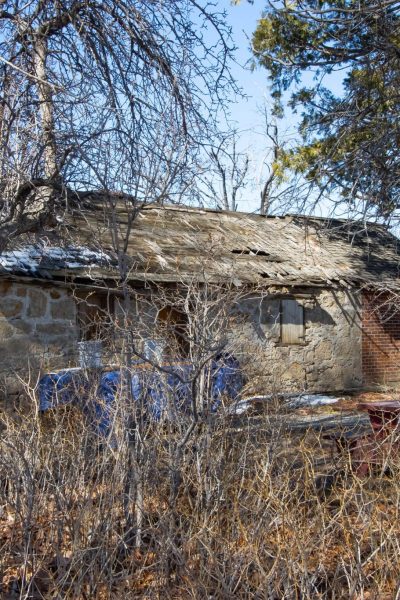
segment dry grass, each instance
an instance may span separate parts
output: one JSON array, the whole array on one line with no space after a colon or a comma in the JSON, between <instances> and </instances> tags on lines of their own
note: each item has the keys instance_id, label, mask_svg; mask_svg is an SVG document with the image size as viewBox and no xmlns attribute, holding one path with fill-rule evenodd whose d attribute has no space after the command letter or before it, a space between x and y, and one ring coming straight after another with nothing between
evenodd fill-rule
<instances>
[{"instance_id":1,"label":"dry grass","mask_svg":"<svg viewBox=\"0 0 400 600\"><path fill-rule=\"evenodd\" d=\"M324 491L316 464L325 450L316 434L290 436L275 426L271 432L267 414L257 429L233 432L223 420L199 424L182 452L178 451L179 428L166 424L157 426L144 424L127 435L122 425L116 428L117 448L100 447L92 429L86 426L79 411L67 407L43 419L34 414L27 415L16 425L8 419L0 441L0 577L2 598L112 599L147 598L211 599L254 598L273 600L288 599L399 599L400 574L399 466L390 461L391 474L376 473L360 481L350 471L348 461L326 463L324 471L334 475L325 481L332 488Z\"/></svg>"}]
</instances>

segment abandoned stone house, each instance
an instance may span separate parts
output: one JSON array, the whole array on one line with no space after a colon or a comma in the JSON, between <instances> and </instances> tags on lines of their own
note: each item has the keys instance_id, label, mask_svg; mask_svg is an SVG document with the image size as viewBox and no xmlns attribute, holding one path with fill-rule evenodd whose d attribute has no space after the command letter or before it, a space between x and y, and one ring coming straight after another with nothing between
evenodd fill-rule
<instances>
[{"instance_id":1,"label":"abandoned stone house","mask_svg":"<svg viewBox=\"0 0 400 600\"><path fill-rule=\"evenodd\" d=\"M211 281L246 291L239 308L244 318L234 335L239 360L258 375L258 391L283 390L329 391L400 385L400 317L393 300L399 276L398 240L382 227L370 224L296 216L272 217L175 206L164 207L153 205L140 208L133 221L125 198L113 199L112 209L100 195L86 194L76 209L71 208L39 234L26 235L0 256L0 374L5 382L16 381L12 374L29 372L33 383L38 373L78 365L77 342L95 337L103 314L116 316L121 303L117 282L123 276L135 298L135 318L154 322L162 315L160 310L151 315L139 299L153 289L153 295L166 286L176 290L182 283Z\"/></svg>"}]
</instances>

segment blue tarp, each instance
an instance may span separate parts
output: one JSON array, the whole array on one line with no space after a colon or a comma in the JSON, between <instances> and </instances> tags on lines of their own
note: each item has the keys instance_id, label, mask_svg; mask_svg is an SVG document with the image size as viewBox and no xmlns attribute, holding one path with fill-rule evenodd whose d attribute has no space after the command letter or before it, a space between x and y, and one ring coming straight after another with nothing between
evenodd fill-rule
<instances>
[{"instance_id":1,"label":"blue tarp","mask_svg":"<svg viewBox=\"0 0 400 600\"><path fill-rule=\"evenodd\" d=\"M188 364L176 364L164 368L164 372L138 364L128 372L121 369L101 373L95 383L80 369L68 369L55 373L46 374L40 379L38 387L39 407L42 412L65 404L76 403L95 425L97 432L103 437L109 434L112 424L112 410L116 396L124 391L129 381L131 386L131 397L137 407L142 407L144 415L157 422L165 416L173 420L181 413L191 414L191 380L193 376L193 366ZM218 357L205 372L209 385L210 409L215 412L221 403L221 397L225 395L232 400L236 400L243 386L243 378L238 362L233 356L225 354ZM94 398L90 399L90 392L96 384L97 388Z\"/></svg>"}]
</instances>

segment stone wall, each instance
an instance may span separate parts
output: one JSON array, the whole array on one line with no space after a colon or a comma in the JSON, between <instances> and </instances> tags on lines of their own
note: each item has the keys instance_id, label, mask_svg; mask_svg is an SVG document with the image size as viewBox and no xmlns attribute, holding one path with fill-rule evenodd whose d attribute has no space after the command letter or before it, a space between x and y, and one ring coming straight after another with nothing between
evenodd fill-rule
<instances>
[{"instance_id":1,"label":"stone wall","mask_svg":"<svg viewBox=\"0 0 400 600\"><path fill-rule=\"evenodd\" d=\"M359 388L362 384L361 343L361 311L357 295L341 291L315 290L310 294L303 294L296 299L304 308L304 338L301 344L285 345L281 344L281 333L280 310L282 297L268 297L261 301L257 299L248 299L241 303L240 312L247 317L237 326L234 338L237 352L248 375L250 393L263 393L285 391L339 391Z\"/></svg>"},{"instance_id":2,"label":"stone wall","mask_svg":"<svg viewBox=\"0 0 400 600\"><path fill-rule=\"evenodd\" d=\"M76 308L74 300L66 289L49 285L22 283L2 280L0 286L0 378L6 378L9 386L11 382L18 380L17 374L25 379L31 372L31 376L36 377L38 370L60 368L65 366L74 365L76 342L78 334L76 323Z\"/></svg>"},{"instance_id":3,"label":"stone wall","mask_svg":"<svg viewBox=\"0 0 400 600\"><path fill-rule=\"evenodd\" d=\"M311 293L299 295L296 299L304 308L304 337L299 344L282 344L280 314L282 295L270 295L262 299L258 296L243 298L236 313L233 317L230 351L236 354L248 375L249 391L256 393L266 393L274 391L317 391L342 390L360 387L362 383L360 309L357 297L348 293L316 289ZM2 281L0 285L0 377L7 377L7 381L16 381L15 372L24 377L30 372L36 376L37 372L77 365L76 344L79 338L76 302L68 290L48 284L22 283ZM143 330L143 337L151 334L151 328L155 321L151 302L147 301L134 306L132 317L139 327L142 321L147 322L147 331ZM116 323L120 311L115 303ZM111 363L118 360L114 355Z\"/></svg>"}]
</instances>

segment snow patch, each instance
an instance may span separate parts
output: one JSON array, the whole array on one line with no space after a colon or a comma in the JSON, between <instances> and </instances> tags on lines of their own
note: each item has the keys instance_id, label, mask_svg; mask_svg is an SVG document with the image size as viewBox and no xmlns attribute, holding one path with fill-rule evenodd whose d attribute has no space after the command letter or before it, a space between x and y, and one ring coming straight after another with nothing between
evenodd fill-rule
<instances>
[{"instance_id":1,"label":"snow patch","mask_svg":"<svg viewBox=\"0 0 400 600\"><path fill-rule=\"evenodd\" d=\"M288 405L291 407L300 407L329 405L338 402L339 399L334 397L322 394L305 394L290 398Z\"/></svg>"},{"instance_id":2,"label":"snow patch","mask_svg":"<svg viewBox=\"0 0 400 600\"><path fill-rule=\"evenodd\" d=\"M67 269L65 268L76 269L87 267L95 267L99 265L109 264L112 260L108 255L101 251L91 249L79 246L67 246L64 248L60 247L27 245L23 248L6 252L0 254L0 269L9 272L16 272L28 274L34 274L39 270L45 270L49 271Z\"/></svg>"},{"instance_id":3,"label":"snow patch","mask_svg":"<svg viewBox=\"0 0 400 600\"><path fill-rule=\"evenodd\" d=\"M311 394L287 395L285 394L280 397L286 401L285 403L286 407L291 408L314 407L333 404L338 402L339 398L334 397L323 394ZM278 396L271 394L269 395L258 395L243 399L228 407L227 412L230 414L243 414L251 410L256 404L260 405L264 402L269 402Z\"/></svg>"},{"instance_id":4,"label":"snow patch","mask_svg":"<svg viewBox=\"0 0 400 600\"><path fill-rule=\"evenodd\" d=\"M245 401L241 401L237 403L227 408L229 409L227 410L228 414L237 414L237 415L245 413L251 408L251 404L249 402Z\"/></svg>"},{"instance_id":5,"label":"snow patch","mask_svg":"<svg viewBox=\"0 0 400 600\"><path fill-rule=\"evenodd\" d=\"M272 400L275 397L272 395L259 395L255 396L252 396L238 401L231 405L227 409L227 414L243 414L250 410L254 405L254 404Z\"/></svg>"}]
</instances>

